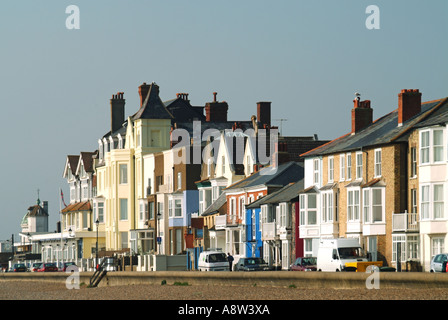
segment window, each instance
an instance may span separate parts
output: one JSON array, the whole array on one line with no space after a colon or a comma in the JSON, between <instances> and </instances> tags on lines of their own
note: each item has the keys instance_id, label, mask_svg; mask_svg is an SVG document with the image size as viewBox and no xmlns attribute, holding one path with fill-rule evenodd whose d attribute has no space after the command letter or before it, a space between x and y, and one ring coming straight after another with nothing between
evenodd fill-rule
<instances>
[{"instance_id":1,"label":"window","mask_svg":"<svg viewBox=\"0 0 448 320\"><path fill-rule=\"evenodd\" d=\"M208 159L207 162L207 176L210 177L211 175L211 159Z\"/></svg>"},{"instance_id":2,"label":"window","mask_svg":"<svg viewBox=\"0 0 448 320\"><path fill-rule=\"evenodd\" d=\"M441 184L436 184L438 185L434 185L434 210L434 219L437 219L444 218L444 204L443 189L443 185Z\"/></svg>"},{"instance_id":3,"label":"window","mask_svg":"<svg viewBox=\"0 0 448 320\"><path fill-rule=\"evenodd\" d=\"M245 199L244 197L240 197L239 200L239 217L240 219L243 218L245 210Z\"/></svg>"},{"instance_id":4,"label":"window","mask_svg":"<svg viewBox=\"0 0 448 320\"><path fill-rule=\"evenodd\" d=\"M174 202L174 216L177 217L181 217L182 215L182 200L180 199L175 199Z\"/></svg>"},{"instance_id":5,"label":"window","mask_svg":"<svg viewBox=\"0 0 448 320\"><path fill-rule=\"evenodd\" d=\"M333 193L332 191L330 192L323 192L322 195L322 211L321 209L322 215L322 221L325 222L333 222Z\"/></svg>"},{"instance_id":6,"label":"window","mask_svg":"<svg viewBox=\"0 0 448 320\"><path fill-rule=\"evenodd\" d=\"M177 177L177 189L181 189L182 185L182 173L180 172L178 172Z\"/></svg>"},{"instance_id":7,"label":"window","mask_svg":"<svg viewBox=\"0 0 448 320\"><path fill-rule=\"evenodd\" d=\"M382 173L382 168L381 163L382 161L381 156L382 158L382 153L381 149L377 149L375 150L374 159L375 160L374 173L375 177L380 177Z\"/></svg>"},{"instance_id":8,"label":"window","mask_svg":"<svg viewBox=\"0 0 448 320\"><path fill-rule=\"evenodd\" d=\"M340 156L340 181L341 181L345 180L345 156L346 155L342 154Z\"/></svg>"},{"instance_id":9,"label":"window","mask_svg":"<svg viewBox=\"0 0 448 320\"><path fill-rule=\"evenodd\" d=\"M411 189L411 212L413 213L417 213L418 204L417 201L417 189Z\"/></svg>"},{"instance_id":10,"label":"window","mask_svg":"<svg viewBox=\"0 0 448 320\"><path fill-rule=\"evenodd\" d=\"M288 204L286 203L281 203L279 207L280 207L280 227L289 227L288 210Z\"/></svg>"},{"instance_id":11,"label":"window","mask_svg":"<svg viewBox=\"0 0 448 320\"><path fill-rule=\"evenodd\" d=\"M444 245L444 238L442 237L433 237L431 240L431 250L432 256L443 253L445 252Z\"/></svg>"},{"instance_id":12,"label":"window","mask_svg":"<svg viewBox=\"0 0 448 320\"><path fill-rule=\"evenodd\" d=\"M87 229L89 225L88 216L89 216L87 212L85 211L84 210L82 214L83 223L82 223L83 225L83 229Z\"/></svg>"},{"instance_id":13,"label":"window","mask_svg":"<svg viewBox=\"0 0 448 320\"><path fill-rule=\"evenodd\" d=\"M376 189L372 189L372 222L382 222L383 220L383 194L382 189L374 188Z\"/></svg>"},{"instance_id":14,"label":"window","mask_svg":"<svg viewBox=\"0 0 448 320\"><path fill-rule=\"evenodd\" d=\"M412 147L411 150L411 177L416 177L417 175L417 151L415 147Z\"/></svg>"},{"instance_id":15,"label":"window","mask_svg":"<svg viewBox=\"0 0 448 320\"><path fill-rule=\"evenodd\" d=\"M334 178L334 158L333 156L328 158L328 180L329 182L333 182Z\"/></svg>"},{"instance_id":16,"label":"window","mask_svg":"<svg viewBox=\"0 0 448 320\"><path fill-rule=\"evenodd\" d=\"M103 223L104 221L104 202L98 202L97 205L97 218L100 223Z\"/></svg>"},{"instance_id":17,"label":"window","mask_svg":"<svg viewBox=\"0 0 448 320\"><path fill-rule=\"evenodd\" d=\"M315 184L319 184L319 161L318 159L314 159L313 162L313 183Z\"/></svg>"},{"instance_id":18,"label":"window","mask_svg":"<svg viewBox=\"0 0 448 320\"><path fill-rule=\"evenodd\" d=\"M358 190L349 190L348 193L348 202L347 215L348 221L359 221L359 195L360 191Z\"/></svg>"},{"instance_id":19,"label":"window","mask_svg":"<svg viewBox=\"0 0 448 320\"><path fill-rule=\"evenodd\" d=\"M347 180L351 180L352 177L351 176L352 163L351 154L347 154L346 158L347 160Z\"/></svg>"},{"instance_id":20,"label":"window","mask_svg":"<svg viewBox=\"0 0 448 320\"><path fill-rule=\"evenodd\" d=\"M362 169L363 163L362 164L363 159L362 154L361 152L357 152L356 155L356 178L357 180L362 179L362 173L363 167Z\"/></svg>"},{"instance_id":21,"label":"window","mask_svg":"<svg viewBox=\"0 0 448 320\"><path fill-rule=\"evenodd\" d=\"M429 219L429 185L426 185L421 187L421 218L422 220Z\"/></svg>"},{"instance_id":22,"label":"window","mask_svg":"<svg viewBox=\"0 0 448 320\"><path fill-rule=\"evenodd\" d=\"M128 248L128 232L122 232L120 233L121 235L121 245L122 249L127 248Z\"/></svg>"},{"instance_id":23,"label":"window","mask_svg":"<svg viewBox=\"0 0 448 320\"><path fill-rule=\"evenodd\" d=\"M127 220L128 218L128 199L122 198L123 199L119 199L120 209L120 220Z\"/></svg>"},{"instance_id":24,"label":"window","mask_svg":"<svg viewBox=\"0 0 448 320\"><path fill-rule=\"evenodd\" d=\"M223 155L222 160L222 175L226 174L225 173L225 158Z\"/></svg>"},{"instance_id":25,"label":"window","mask_svg":"<svg viewBox=\"0 0 448 320\"><path fill-rule=\"evenodd\" d=\"M317 200L317 195L313 194L309 194L311 195L308 195L308 208L307 221L309 225L316 225L317 221L317 203L316 198Z\"/></svg>"},{"instance_id":26,"label":"window","mask_svg":"<svg viewBox=\"0 0 448 320\"><path fill-rule=\"evenodd\" d=\"M230 217L231 221L233 221L234 223L236 216L236 200L233 196L231 199L230 197Z\"/></svg>"},{"instance_id":27,"label":"window","mask_svg":"<svg viewBox=\"0 0 448 320\"><path fill-rule=\"evenodd\" d=\"M317 195L315 194L303 194L301 195L300 196L300 222L299 220L300 225L316 225L317 223Z\"/></svg>"},{"instance_id":28,"label":"window","mask_svg":"<svg viewBox=\"0 0 448 320\"><path fill-rule=\"evenodd\" d=\"M429 163L429 156L430 140L429 131L423 131L425 132L421 132L420 142L420 146L421 164Z\"/></svg>"},{"instance_id":29,"label":"window","mask_svg":"<svg viewBox=\"0 0 448 320\"><path fill-rule=\"evenodd\" d=\"M122 184L127 184L127 164L120 164L119 167L119 183Z\"/></svg>"},{"instance_id":30,"label":"window","mask_svg":"<svg viewBox=\"0 0 448 320\"><path fill-rule=\"evenodd\" d=\"M364 223L370 223L370 190L368 189L364 189L363 192L363 215Z\"/></svg>"},{"instance_id":31,"label":"window","mask_svg":"<svg viewBox=\"0 0 448 320\"><path fill-rule=\"evenodd\" d=\"M406 245L406 237L403 235L393 235L392 238L393 242L392 253L392 261L397 262L398 258L399 258L402 263L406 260L406 251L405 253Z\"/></svg>"},{"instance_id":32,"label":"window","mask_svg":"<svg viewBox=\"0 0 448 320\"><path fill-rule=\"evenodd\" d=\"M443 143L443 130L434 130L433 133L433 150L434 162L439 162L444 160Z\"/></svg>"}]
</instances>

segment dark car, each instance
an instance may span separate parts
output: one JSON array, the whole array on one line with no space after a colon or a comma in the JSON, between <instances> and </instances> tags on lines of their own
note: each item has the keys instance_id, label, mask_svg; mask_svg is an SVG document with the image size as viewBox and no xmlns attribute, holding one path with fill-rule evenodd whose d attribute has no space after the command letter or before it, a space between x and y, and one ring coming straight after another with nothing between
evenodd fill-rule
<instances>
[{"instance_id":1,"label":"dark car","mask_svg":"<svg viewBox=\"0 0 448 320\"><path fill-rule=\"evenodd\" d=\"M300 257L296 259L296 261L290 266L290 270L295 271L316 271L317 269L316 265L317 263L317 258L315 257Z\"/></svg>"},{"instance_id":2,"label":"dark car","mask_svg":"<svg viewBox=\"0 0 448 320\"><path fill-rule=\"evenodd\" d=\"M13 272L27 272L28 270L28 269L25 264L21 263L16 263L18 264L14 264L11 268L10 271Z\"/></svg>"},{"instance_id":3,"label":"dark car","mask_svg":"<svg viewBox=\"0 0 448 320\"><path fill-rule=\"evenodd\" d=\"M236 263L234 267L234 271L266 271L271 269L265 261L261 258L240 258L238 262Z\"/></svg>"},{"instance_id":4,"label":"dark car","mask_svg":"<svg viewBox=\"0 0 448 320\"><path fill-rule=\"evenodd\" d=\"M66 271L68 267L72 266L76 266L77 265L73 262L64 262L62 266L59 271L65 272Z\"/></svg>"},{"instance_id":5,"label":"dark car","mask_svg":"<svg viewBox=\"0 0 448 320\"><path fill-rule=\"evenodd\" d=\"M38 268L38 272L57 272L58 270L58 269L55 263L43 263L39 269Z\"/></svg>"}]
</instances>

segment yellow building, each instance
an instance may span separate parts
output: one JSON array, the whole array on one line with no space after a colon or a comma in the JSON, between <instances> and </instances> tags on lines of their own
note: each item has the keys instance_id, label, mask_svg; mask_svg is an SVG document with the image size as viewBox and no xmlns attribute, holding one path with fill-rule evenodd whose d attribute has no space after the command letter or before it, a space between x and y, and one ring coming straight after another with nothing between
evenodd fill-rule
<instances>
[{"instance_id":1,"label":"yellow building","mask_svg":"<svg viewBox=\"0 0 448 320\"><path fill-rule=\"evenodd\" d=\"M145 83L139 87L140 101L140 108L136 113L125 120L124 115L124 109L125 101L121 92L114 95L111 100L111 130L99 140L99 147L98 162L95 169L97 176L97 194L93 202L94 213L97 217L102 210L103 215L101 221L100 230L105 232L105 243L107 251L132 251L136 253L138 236L144 234L148 230L145 226L146 205L140 200L146 198L146 191L142 180L143 174L143 156L147 154L162 151L170 148L170 133L172 116L159 97L159 87L154 83L149 85Z\"/></svg>"}]
</instances>

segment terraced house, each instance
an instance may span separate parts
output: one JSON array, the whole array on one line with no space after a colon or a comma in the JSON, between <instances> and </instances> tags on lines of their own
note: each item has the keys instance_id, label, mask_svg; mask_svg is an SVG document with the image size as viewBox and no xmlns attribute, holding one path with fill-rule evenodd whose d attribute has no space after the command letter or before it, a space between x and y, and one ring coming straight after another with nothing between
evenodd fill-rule
<instances>
[{"instance_id":1,"label":"terraced house","mask_svg":"<svg viewBox=\"0 0 448 320\"><path fill-rule=\"evenodd\" d=\"M423 248L430 249L421 236L422 225L427 217L430 205L428 189L422 186L420 179L428 179L430 163L426 163L428 150L442 142L438 132L434 140L433 129L424 129L418 128L427 121L436 121L437 115L448 107L445 99L422 103L420 90L401 90L398 96L398 108L388 114L373 121L373 111L370 100L361 101L358 96L351 111L351 132L305 154L305 189L300 192L299 232L305 243L305 255L315 254L316 246L315 238L349 237L357 238L372 260L381 260L387 265L406 267L406 262L416 261L418 265L425 264L428 259L424 257ZM438 187L430 189L433 199L440 199L442 190ZM440 217L440 202L436 201L437 213ZM423 177L422 170L427 170ZM430 131L432 135L423 133ZM438 154L443 151L436 149Z\"/></svg>"}]
</instances>

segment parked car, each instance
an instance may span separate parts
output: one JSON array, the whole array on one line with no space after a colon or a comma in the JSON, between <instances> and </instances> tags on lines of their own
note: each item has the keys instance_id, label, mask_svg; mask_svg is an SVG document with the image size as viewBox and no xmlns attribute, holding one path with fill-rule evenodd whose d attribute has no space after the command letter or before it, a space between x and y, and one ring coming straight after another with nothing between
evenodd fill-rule
<instances>
[{"instance_id":1,"label":"parked car","mask_svg":"<svg viewBox=\"0 0 448 320\"><path fill-rule=\"evenodd\" d=\"M65 262L61 265L63 266L59 269L59 271L64 272L66 271L68 267L72 266L76 266L77 265L73 262Z\"/></svg>"},{"instance_id":2,"label":"parked car","mask_svg":"<svg viewBox=\"0 0 448 320\"><path fill-rule=\"evenodd\" d=\"M448 259L448 253L441 253L443 254L438 254L433 257L430 264L430 272L447 272L446 267Z\"/></svg>"},{"instance_id":3,"label":"parked car","mask_svg":"<svg viewBox=\"0 0 448 320\"><path fill-rule=\"evenodd\" d=\"M25 264L21 263L17 263L15 264L10 268L10 272L26 272L28 270Z\"/></svg>"},{"instance_id":4,"label":"parked car","mask_svg":"<svg viewBox=\"0 0 448 320\"><path fill-rule=\"evenodd\" d=\"M300 257L296 259L296 261L290 266L290 270L295 271L316 271L317 269L316 264L317 266L317 258L315 257Z\"/></svg>"},{"instance_id":5,"label":"parked car","mask_svg":"<svg viewBox=\"0 0 448 320\"><path fill-rule=\"evenodd\" d=\"M234 271L264 271L271 270L271 269L265 261L261 258L255 258L240 258L238 262L236 263L234 267Z\"/></svg>"},{"instance_id":6,"label":"parked car","mask_svg":"<svg viewBox=\"0 0 448 320\"><path fill-rule=\"evenodd\" d=\"M36 262L38 263L33 263L30 268L30 271L33 272L37 272L39 268L40 268L42 264L41 262Z\"/></svg>"},{"instance_id":7,"label":"parked car","mask_svg":"<svg viewBox=\"0 0 448 320\"><path fill-rule=\"evenodd\" d=\"M225 253L218 251L204 251L200 253L199 259L198 266L199 271L229 271L229 263L227 259L227 255Z\"/></svg>"},{"instance_id":8,"label":"parked car","mask_svg":"<svg viewBox=\"0 0 448 320\"><path fill-rule=\"evenodd\" d=\"M38 272L57 272L58 270L58 269L55 263L43 263L39 269L38 268Z\"/></svg>"}]
</instances>

